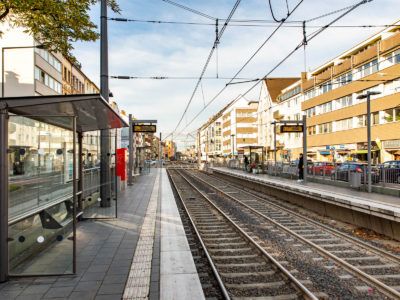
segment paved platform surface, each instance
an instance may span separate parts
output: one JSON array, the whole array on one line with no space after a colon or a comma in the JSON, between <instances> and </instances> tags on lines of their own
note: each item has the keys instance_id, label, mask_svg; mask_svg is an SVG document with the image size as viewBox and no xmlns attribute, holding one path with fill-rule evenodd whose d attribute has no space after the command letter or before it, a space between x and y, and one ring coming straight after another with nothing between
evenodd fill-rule
<instances>
[{"instance_id":1,"label":"paved platform surface","mask_svg":"<svg viewBox=\"0 0 400 300\"><path fill-rule=\"evenodd\" d=\"M341 205L350 207L374 214L385 215L389 218L395 220L400 221L400 198L397 197L373 193L362 192L357 190L311 182L301 183L294 180L262 174L252 174L236 169L231 169L224 167L214 167L210 170L213 170L236 176L266 183L276 187L288 190L295 192L307 194L314 197L318 197L322 200L325 200L337 203Z\"/></svg>"},{"instance_id":2,"label":"paved platform surface","mask_svg":"<svg viewBox=\"0 0 400 300\"><path fill-rule=\"evenodd\" d=\"M118 206L118 219L105 221L86 221L78 222L77 229L77 274L73 276L37 277L14 279L6 283L0 284L0 299L83 299L122 299L124 292L129 285L129 279L135 278L134 271L138 268L134 263L138 261L147 262L146 271L140 278L146 281L147 292L136 297L132 294L128 295L125 299L202 299L204 296L180 219L165 169L151 169L150 174L139 176L133 186L119 193ZM136 249L138 245L148 245L152 246ZM139 257L135 262L134 256Z\"/></svg>"}]
</instances>

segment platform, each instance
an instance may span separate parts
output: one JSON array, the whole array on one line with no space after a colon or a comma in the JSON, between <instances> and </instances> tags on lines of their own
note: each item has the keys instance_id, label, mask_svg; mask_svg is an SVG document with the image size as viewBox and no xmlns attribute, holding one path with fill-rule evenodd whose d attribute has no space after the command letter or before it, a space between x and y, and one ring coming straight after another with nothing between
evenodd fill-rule
<instances>
[{"instance_id":1,"label":"platform","mask_svg":"<svg viewBox=\"0 0 400 300\"><path fill-rule=\"evenodd\" d=\"M70 276L38 277L13 279L6 283L0 284L0 299L84 299L204 299L204 295L188 244L165 169L151 169L150 174L139 176L133 186L129 187L119 194L118 205L118 219L105 221L86 221L78 222L77 231L77 274Z\"/></svg>"},{"instance_id":2,"label":"platform","mask_svg":"<svg viewBox=\"0 0 400 300\"><path fill-rule=\"evenodd\" d=\"M231 169L224 167L213 167L208 169L221 174L229 175L239 179L244 179L250 182L258 183L262 185L272 187L277 191L287 194L291 194L293 199L298 203L325 215L338 218L342 220L350 223L368 228L395 238L400 240L400 198L393 196L362 192L357 190L311 182L304 183L300 183L294 180L263 174L252 174L236 169ZM345 210L339 210L336 208L342 208ZM314 200L311 203L310 199Z\"/></svg>"}]
</instances>

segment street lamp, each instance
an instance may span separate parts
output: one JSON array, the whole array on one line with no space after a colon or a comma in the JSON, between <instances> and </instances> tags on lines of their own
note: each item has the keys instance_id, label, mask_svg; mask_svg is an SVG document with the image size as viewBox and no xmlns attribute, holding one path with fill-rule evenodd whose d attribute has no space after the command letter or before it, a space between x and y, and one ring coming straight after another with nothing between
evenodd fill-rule
<instances>
[{"instance_id":1,"label":"street lamp","mask_svg":"<svg viewBox=\"0 0 400 300\"><path fill-rule=\"evenodd\" d=\"M232 160L234 157L234 140L235 134L231 134L231 142L232 156Z\"/></svg>"},{"instance_id":2,"label":"street lamp","mask_svg":"<svg viewBox=\"0 0 400 300\"><path fill-rule=\"evenodd\" d=\"M371 182L371 121L370 100L370 96L373 95L377 95L382 93L378 91L369 91L365 94L362 94L358 96L357 95L357 99L362 99L366 98L367 100L367 130L368 150L368 193L371 193L372 189Z\"/></svg>"},{"instance_id":3,"label":"street lamp","mask_svg":"<svg viewBox=\"0 0 400 300\"><path fill-rule=\"evenodd\" d=\"M27 49L34 48L41 49L45 49L49 48L45 45L39 44L41 45L25 46L5 47L2 47L2 97L4 97L4 86L5 88L4 81L5 81L4 74L4 56L5 50L18 49Z\"/></svg>"}]
</instances>

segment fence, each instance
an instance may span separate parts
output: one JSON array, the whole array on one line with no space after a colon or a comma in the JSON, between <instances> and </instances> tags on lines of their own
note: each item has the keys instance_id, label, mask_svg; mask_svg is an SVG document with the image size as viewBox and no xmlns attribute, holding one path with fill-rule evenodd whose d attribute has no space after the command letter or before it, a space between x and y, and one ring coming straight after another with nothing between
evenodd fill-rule
<instances>
[{"instance_id":1,"label":"fence","mask_svg":"<svg viewBox=\"0 0 400 300\"><path fill-rule=\"evenodd\" d=\"M368 164L351 162L339 164L324 162L308 162L307 176L312 180L320 183L331 184L335 182L342 186L347 186L355 188L362 188L367 186L368 182ZM381 165L372 164L371 169L371 185L376 186L400 190L400 167L385 167ZM296 163L280 162L267 161L263 163L258 163L255 167L251 169L253 173L258 173L267 174L273 176L278 176L293 179L297 179L299 170ZM221 167L225 167L233 169L245 169L243 162L238 160L224 160L222 161L208 161L208 166Z\"/></svg>"}]
</instances>

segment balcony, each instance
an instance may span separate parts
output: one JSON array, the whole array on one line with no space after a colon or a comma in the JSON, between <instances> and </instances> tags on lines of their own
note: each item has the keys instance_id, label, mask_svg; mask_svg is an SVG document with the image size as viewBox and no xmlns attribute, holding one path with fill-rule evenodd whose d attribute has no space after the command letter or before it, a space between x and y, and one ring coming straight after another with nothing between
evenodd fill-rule
<instances>
[{"instance_id":1,"label":"balcony","mask_svg":"<svg viewBox=\"0 0 400 300\"><path fill-rule=\"evenodd\" d=\"M378 52L378 49L377 44L361 52L353 57L353 61L354 65L355 66L359 65L366 61L371 59L377 56Z\"/></svg>"},{"instance_id":2,"label":"balcony","mask_svg":"<svg viewBox=\"0 0 400 300\"><path fill-rule=\"evenodd\" d=\"M302 84L302 90L305 91L309 89L314 87L314 78L311 78L311 79L303 81Z\"/></svg>"},{"instance_id":3,"label":"balcony","mask_svg":"<svg viewBox=\"0 0 400 300\"><path fill-rule=\"evenodd\" d=\"M331 79L332 71L331 73L332 69L331 67L329 68L317 75L316 76L316 80L319 85L320 83L328 80Z\"/></svg>"},{"instance_id":4,"label":"balcony","mask_svg":"<svg viewBox=\"0 0 400 300\"><path fill-rule=\"evenodd\" d=\"M400 33L398 33L386 39L381 42L381 53L383 53L392 49L398 46L400 46Z\"/></svg>"},{"instance_id":5,"label":"balcony","mask_svg":"<svg viewBox=\"0 0 400 300\"><path fill-rule=\"evenodd\" d=\"M344 60L341 64L334 66L333 75L334 76L338 75L350 69L351 69L351 58Z\"/></svg>"}]
</instances>

